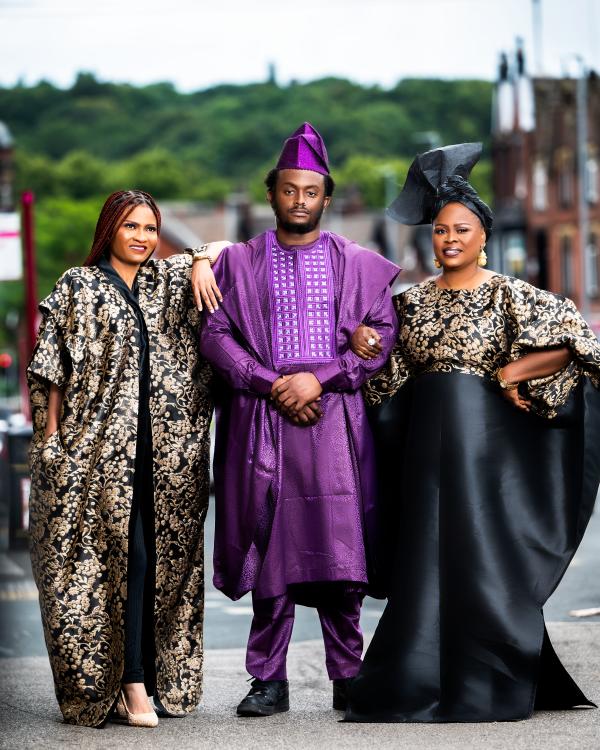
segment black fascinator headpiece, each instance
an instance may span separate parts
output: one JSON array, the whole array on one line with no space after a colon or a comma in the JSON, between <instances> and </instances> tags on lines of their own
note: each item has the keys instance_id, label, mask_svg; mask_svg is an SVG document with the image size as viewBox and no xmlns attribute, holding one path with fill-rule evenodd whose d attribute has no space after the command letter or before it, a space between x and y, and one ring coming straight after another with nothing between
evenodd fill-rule
<instances>
[{"instance_id":1,"label":"black fascinator headpiece","mask_svg":"<svg viewBox=\"0 0 600 750\"><path fill-rule=\"evenodd\" d=\"M482 222L487 236L491 235L493 218L491 210L479 197L476 191L467 181L468 176L481 155L482 143L465 143L442 147L417 155L410 167L401 193L388 208L386 213L392 218L402 223L410 225L430 224L445 204L452 202L460 202L476 214Z\"/></svg>"}]
</instances>

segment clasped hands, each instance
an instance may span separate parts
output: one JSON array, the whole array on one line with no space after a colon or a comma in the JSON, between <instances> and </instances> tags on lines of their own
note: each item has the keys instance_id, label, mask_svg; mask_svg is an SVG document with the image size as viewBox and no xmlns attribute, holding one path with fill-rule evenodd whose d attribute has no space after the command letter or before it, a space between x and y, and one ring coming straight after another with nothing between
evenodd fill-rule
<instances>
[{"instance_id":1,"label":"clasped hands","mask_svg":"<svg viewBox=\"0 0 600 750\"><path fill-rule=\"evenodd\" d=\"M316 424L322 415L322 411L319 403L322 390L321 384L314 374L306 372L300 372L294 374L281 376L273 383L271 391L271 398L278 411L293 423L299 425L308 426ZM375 329L360 324L351 338L351 348L353 352L363 359L367 360L379 356L382 350L381 337Z\"/></svg>"},{"instance_id":2,"label":"clasped hands","mask_svg":"<svg viewBox=\"0 0 600 750\"><path fill-rule=\"evenodd\" d=\"M278 411L296 425L309 426L316 424L322 415L322 411L319 403L322 392L322 386L314 374L307 372L300 372L289 375L282 375L273 383L271 391L271 398Z\"/></svg>"}]
</instances>

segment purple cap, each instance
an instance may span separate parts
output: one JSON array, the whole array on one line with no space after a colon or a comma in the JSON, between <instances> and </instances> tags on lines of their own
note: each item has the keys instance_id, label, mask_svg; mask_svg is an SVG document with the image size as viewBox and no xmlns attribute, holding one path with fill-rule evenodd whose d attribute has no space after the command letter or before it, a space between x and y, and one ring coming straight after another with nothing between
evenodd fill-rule
<instances>
[{"instance_id":1,"label":"purple cap","mask_svg":"<svg viewBox=\"0 0 600 750\"><path fill-rule=\"evenodd\" d=\"M276 166L276 170L293 169L310 170L325 175L329 175L328 158L326 149L323 139L316 129L309 123L305 121L285 142L280 156Z\"/></svg>"}]
</instances>

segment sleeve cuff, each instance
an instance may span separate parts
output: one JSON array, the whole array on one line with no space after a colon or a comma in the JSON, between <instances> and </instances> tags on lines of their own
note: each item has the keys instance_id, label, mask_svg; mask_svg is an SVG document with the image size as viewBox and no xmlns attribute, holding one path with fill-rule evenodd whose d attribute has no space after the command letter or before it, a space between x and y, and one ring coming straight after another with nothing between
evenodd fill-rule
<instances>
[{"instance_id":1,"label":"sleeve cuff","mask_svg":"<svg viewBox=\"0 0 600 750\"><path fill-rule=\"evenodd\" d=\"M342 385L340 376L345 374L338 359L320 366L314 373L324 390L331 390Z\"/></svg>"},{"instance_id":2,"label":"sleeve cuff","mask_svg":"<svg viewBox=\"0 0 600 750\"><path fill-rule=\"evenodd\" d=\"M252 373L250 381L251 389L255 392L265 395L271 393L272 384L279 378L279 374L259 364L257 364Z\"/></svg>"}]
</instances>

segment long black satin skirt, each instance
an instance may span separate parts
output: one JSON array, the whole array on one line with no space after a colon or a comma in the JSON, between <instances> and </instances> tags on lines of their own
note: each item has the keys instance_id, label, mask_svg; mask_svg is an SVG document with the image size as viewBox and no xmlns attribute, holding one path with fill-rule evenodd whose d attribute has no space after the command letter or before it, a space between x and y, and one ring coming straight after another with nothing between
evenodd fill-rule
<instances>
[{"instance_id":1,"label":"long black satin skirt","mask_svg":"<svg viewBox=\"0 0 600 750\"><path fill-rule=\"evenodd\" d=\"M346 720L368 722L473 722L519 720L530 716L534 708L566 708L578 705L591 705L561 664L545 632L542 608L559 582L579 544L593 508L600 476L600 395L586 380L576 389L556 420L546 420L517 410L502 398L494 384L473 375L432 373L413 380L379 411L375 423L385 535L379 548L388 554L383 563L389 600L364 659L363 667L351 688Z\"/></svg>"}]
</instances>

